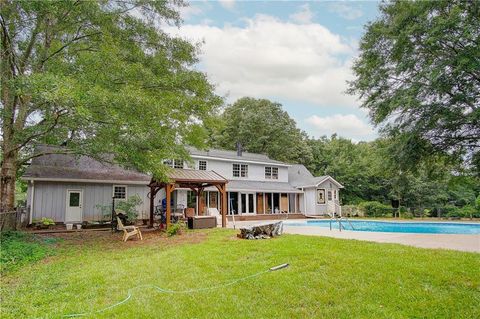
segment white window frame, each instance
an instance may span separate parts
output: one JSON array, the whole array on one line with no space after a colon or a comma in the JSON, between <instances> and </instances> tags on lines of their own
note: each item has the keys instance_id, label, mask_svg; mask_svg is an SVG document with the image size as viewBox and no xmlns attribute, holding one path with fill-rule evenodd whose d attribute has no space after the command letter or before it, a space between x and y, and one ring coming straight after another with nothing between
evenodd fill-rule
<instances>
[{"instance_id":1,"label":"white window frame","mask_svg":"<svg viewBox=\"0 0 480 319\"><path fill-rule=\"evenodd\" d=\"M232 166L232 176L238 178L248 178L248 164L233 163ZM238 175L235 175L235 172L238 172ZM236 165L239 168L237 169L236 170Z\"/></svg>"},{"instance_id":2,"label":"white window frame","mask_svg":"<svg viewBox=\"0 0 480 319\"><path fill-rule=\"evenodd\" d=\"M279 176L279 172L278 167L266 166L265 167L265 179L267 179L278 180Z\"/></svg>"},{"instance_id":3,"label":"white window frame","mask_svg":"<svg viewBox=\"0 0 480 319\"><path fill-rule=\"evenodd\" d=\"M128 186L126 185L113 185L112 190L112 196L113 198L114 196L116 200L126 200L128 197ZM115 188L117 187L124 187L125 189L125 198L120 198L115 197L115 193Z\"/></svg>"},{"instance_id":4,"label":"white window frame","mask_svg":"<svg viewBox=\"0 0 480 319\"><path fill-rule=\"evenodd\" d=\"M184 167L184 162L183 160L175 159L166 159L168 160L164 160L163 163L168 166L174 168L183 169ZM178 164L182 163L181 164L181 165Z\"/></svg>"},{"instance_id":5,"label":"white window frame","mask_svg":"<svg viewBox=\"0 0 480 319\"><path fill-rule=\"evenodd\" d=\"M198 170L204 170L204 171L208 170L208 161L206 160L199 160L198 163ZM201 168L201 164L202 162L205 163L205 169L203 169Z\"/></svg>"}]
</instances>

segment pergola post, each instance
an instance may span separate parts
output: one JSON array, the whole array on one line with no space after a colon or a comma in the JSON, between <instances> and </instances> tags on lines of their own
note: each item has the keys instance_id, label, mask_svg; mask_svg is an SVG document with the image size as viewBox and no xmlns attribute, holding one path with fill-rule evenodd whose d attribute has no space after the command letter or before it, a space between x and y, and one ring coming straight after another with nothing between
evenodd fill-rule
<instances>
[{"instance_id":1,"label":"pergola post","mask_svg":"<svg viewBox=\"0 0 480 319\"><path fill-rule=\"evenodd\" d=\"M173 185L169 183L169 184L166 185L166 229L168 229L170 225L171 219L171 193L173 190Z\"/></svg>"},{"instance_id":2,"label":"pergola post","mask_svg":"<svg viewBox=\"0 0 480 319\"><path fill-rule=\"evenodd\" d=\"M220 193L221 199L221 205L222 223L222 227L225 228L227 223L226 219L227 207L227 198L226 185L224 184L220 184L222 185L216 185L216 186Z\"/></svg>"},{"instance_id":3,"label":"pergola post","mask_svg":"<svg viewBox=\"0 0 480 319\"><path fill-rule=\"evenodd\" d=\"M153 226L154 220L154 204L155 194L156 196L155 188L156 187L152 186L150 188L150 212L149 221L149 225L152 229Z\"/></svg>"}]
</instances>

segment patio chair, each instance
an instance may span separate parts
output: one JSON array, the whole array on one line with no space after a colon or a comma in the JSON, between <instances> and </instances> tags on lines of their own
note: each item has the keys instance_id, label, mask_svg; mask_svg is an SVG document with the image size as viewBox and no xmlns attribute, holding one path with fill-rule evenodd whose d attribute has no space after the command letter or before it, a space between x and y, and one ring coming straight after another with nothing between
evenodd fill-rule
<instances>
[{"instance_id":1,"label":"patio chair","mask_svg":"<svg viewBox=\"0 0 480 319\"><path fill-rule=\"evenodd\" d=\"M117 216L117 226L119 230L123 230L124 233L123 236L122 240L125 242L131 237L136 235L138 239L143 240L143 238L140 230L139 227L131 225L132 226L124 226L120 218Z\"/></svg>"}]
</instances>

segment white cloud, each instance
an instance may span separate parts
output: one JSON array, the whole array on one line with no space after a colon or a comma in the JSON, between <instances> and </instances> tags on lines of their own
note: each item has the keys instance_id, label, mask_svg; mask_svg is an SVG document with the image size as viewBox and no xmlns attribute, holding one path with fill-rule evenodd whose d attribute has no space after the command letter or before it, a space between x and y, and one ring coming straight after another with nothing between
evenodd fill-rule
<instances>
[{"instance_id":1,"label":"white cloud","mask_svg":"<svg viewBox=\"0 0 480 319\"><path fill-rule=\"evenodd\" d=\"M311 125L314 132L317 133L317 137L325 135L329 136L335 133L340 136L350 138L356 141L365 140L373 140L376 136L373 127L355 115L351 114L344 115L340 114L334 114L336 115L322 117L315 115L309 117L304 121L308 124Z\"/></svg>"},{"instance_id":2,"label":"white cloud","mask_svg":"<svg viewBox=\"0 0 480 319\"><path fill-rule=\"evenodd\" d=\"M336 13L341 17L348 20L353 20L358 18L362 16L363 14L362 9L361 11L358 7L354 7L350 4L348 4L336 2L329 5L329 11Z\"/></svg>"},{"instance_id":3,"label":"white cloud","mask_svg":"<svg viewBox=\"0 0 480 319\"><path fill-rule=\"evenodd\" d=\"M183 20L187 20L193 16L199 15L203 14L203 13L202 9L198 6L194 5L191 3L189 3L188 6L183 7L179 7L178 9Z\"/></svg>"},{"instance_id":4,"label":"white cloud","mask_svg":"<svg viewBox=\"0 0 480 319\"><path fill-rule=\"evenodd\" d=\"M231 10L233 10L235 6L235 0L219 0L220 5L226 9Z\"/></svg>"},{"instance_id":5,"label":"white cloud","mask_svg":"<svg viewBox=\"0 0 480 319\"><path fill-rule=\"evenodd\" d=\"M304 24L311 23L314 14L313 13L310 9L310 8L309 4L303 4L305 5L301 5L299 11L290 15L290 19L297 23Z\"/></svg>"},{"instance_id":6,"label":"white cloud","mask_svg":"<svg viewBox=\"0 0 480 319\"><path fill-rule=\"evenodd\" d=\"M228 95L231 100L244 96L278 99L288 99L294 101L312 103L323 107L348 106L353 107L357 105L354 97L344 94L346 87L346 81L353 78L350 68L350 58L355 54L355 48L350 43L320 24L298 24L283 21L270 16L258 15L251 19L246 19L244 27L228 26L220 27L205 25L185 25L180 28L167 27L167 31L194 41L204 41L200 58L200 66L217 86L217 92L222 95Z\"/></svg>"}]
</instances>

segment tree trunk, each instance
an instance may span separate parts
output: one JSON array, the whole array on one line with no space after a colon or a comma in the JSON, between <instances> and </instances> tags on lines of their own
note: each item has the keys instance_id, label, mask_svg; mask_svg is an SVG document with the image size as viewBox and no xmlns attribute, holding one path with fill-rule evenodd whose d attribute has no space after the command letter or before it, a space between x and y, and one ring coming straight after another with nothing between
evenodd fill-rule
<instances>
[{"instance_id":1,"label":"tree trunk","mask_svg":"<svg viewBox=\"0 0 480 319\"><path fill-rule=\"evenodd\" d=\"M3 160L1 164L1 169L0 192L0 211L6 212L7 211L13 211L15 203L15 193L16 171L16 157L12 154L5 154Z\"/></svg>"}]
</instances>

